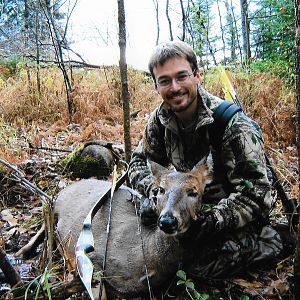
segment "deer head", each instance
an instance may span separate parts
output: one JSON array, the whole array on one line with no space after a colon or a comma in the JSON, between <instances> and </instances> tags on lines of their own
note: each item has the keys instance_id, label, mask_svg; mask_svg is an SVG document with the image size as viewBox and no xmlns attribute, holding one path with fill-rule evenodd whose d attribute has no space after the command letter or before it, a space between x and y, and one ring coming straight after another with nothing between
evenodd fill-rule
<instances>
[{"instance_id":1,"label":"deer head","mask_svg":"<svg viewBox=\"0 0 300 300\"><path fill-rule=\"evenodd\" d=\"M150 191L150 201L152 201L156 207L159 214L158 223L159 228L169 235L175 235L179 233L184 233L189 227L192 220L196 220L202 204L202 197L205 187L212 179L212 163L205 157L189 172L185 173L167 169L160 165L154 162L150 162L151 171L155 178L154 183Z\"/></svg>"}]
</instances>

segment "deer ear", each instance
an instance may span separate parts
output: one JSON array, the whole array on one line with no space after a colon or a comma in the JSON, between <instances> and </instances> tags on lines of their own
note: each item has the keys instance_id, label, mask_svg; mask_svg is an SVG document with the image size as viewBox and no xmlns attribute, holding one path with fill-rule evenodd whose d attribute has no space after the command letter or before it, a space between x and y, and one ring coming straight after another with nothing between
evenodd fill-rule
<instances>
[{"instance_id":1,"label":"deer ear","mask_svg":"<svg viewBox=\"0 0 300 300\"><path fill-rule=\"evenodd\" d=\"M164 173L165 173L169 170L168 169L157 163L153 161L149 160L148 159L147 163L150 169L152 174L154 175L152 176L158 177Z\"/></svg>"},{"instance_id":2,"label":"deer ear","mask_svg":"<svg viewBox=\"0 0 300 300\"><path fill-rule=\"evenodd\" d=\"M211 153L200 160L193 168L191 172L199 176L202 176L205 184L211 183L213 178L213 163Z\"/></svg>"}]
</instances>

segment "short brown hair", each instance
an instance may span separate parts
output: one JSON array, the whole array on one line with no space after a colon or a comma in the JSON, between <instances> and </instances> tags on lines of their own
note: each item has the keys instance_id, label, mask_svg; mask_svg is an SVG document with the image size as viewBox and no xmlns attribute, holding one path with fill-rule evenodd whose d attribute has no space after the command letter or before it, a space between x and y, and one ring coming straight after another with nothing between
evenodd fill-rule
<instances>
[{"instance_id":1,"label":"short brown hair","mask_svg":"<svg viewBox=\"0 0 300 300\"><path fill-rule=\"evenodd\" d=\"M169 41L164 43L159 44L155 49L149 61L148 67L151 74L155 81L155 77L153 71L154 67L158 65L162 65L168 60L175 57L181 57L186 59L189 63L194 73L198 68L197 60L196 55L191 46L184 42L180 41Z\"/></svg>"}]
</instances>

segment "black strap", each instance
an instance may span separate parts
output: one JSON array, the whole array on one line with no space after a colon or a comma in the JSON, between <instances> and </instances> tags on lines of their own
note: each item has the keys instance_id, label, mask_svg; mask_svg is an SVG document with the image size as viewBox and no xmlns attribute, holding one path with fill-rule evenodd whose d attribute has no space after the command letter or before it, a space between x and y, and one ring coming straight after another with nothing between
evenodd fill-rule
<instances>
[{"instance_id":1,"label":"black strap","mask_svg":"<svg viewBox=\"0 0 300 300\"><path fill-rule=\"evenodd\" d=\"M220 148L225 130L229 122L233 116L235 114L239 111L242 111L242 109L234 103L227 100L223 100L220 105L216 107L213 111L213 115L214 121L211 125L209 129L209 134L211 143L214 149L216 149Z\"/></svg>"}]
</instances>

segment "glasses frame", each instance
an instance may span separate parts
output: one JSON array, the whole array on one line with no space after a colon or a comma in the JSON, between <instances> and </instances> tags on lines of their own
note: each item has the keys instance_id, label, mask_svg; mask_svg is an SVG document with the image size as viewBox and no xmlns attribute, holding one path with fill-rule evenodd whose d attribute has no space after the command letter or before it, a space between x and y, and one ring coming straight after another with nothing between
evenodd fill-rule
<instances>
[{"instance_id":1,"label":"glasses frame","mask_svg":"<svg viewBox=\"0 0 300 300\"><path fill-rule=\"evenodd\" d=\"M170 77L165 79L165 80L169 79L169 82L165 85L160 83L156 80L155 82L157 86L158 87L163 88L167 88L171 86L173 82L174 79L175 81L178 85L184 84L188 79L190 79L191 76L195 76L195 70L191 70L193 71L190 73L185 74L181 74L181 76L184 75L188 76L183 81L179 81L180 74L175 77Z\"/></svg>"}]
</instances>

